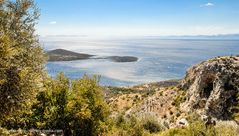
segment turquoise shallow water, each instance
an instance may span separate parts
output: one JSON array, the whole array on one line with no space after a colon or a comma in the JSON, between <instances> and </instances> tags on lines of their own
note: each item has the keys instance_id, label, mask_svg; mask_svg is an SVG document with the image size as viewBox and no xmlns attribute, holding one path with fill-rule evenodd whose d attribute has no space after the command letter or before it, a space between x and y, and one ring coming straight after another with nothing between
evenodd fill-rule
<instances>
[{"instance_id":1,"label":"turquoise shallow water","mask_svg":"<svg viewBox=\"0 0 239 136\"><path fill-rule=\"evenodd\" d=\"M135 56L139 58L139 61L135 62L122 63L112 62L108 60L83 60L63 62L47 62L46 68L51 76L55 77L60 71L64 72L69 78L75 79L80 77L85 74L94 75L94 74L101 76L100 81L100 85L122 86L127 86L144 83L173 79L181 78L185 75L186 69L192 65L216 56L233 55L239 54L239 40L169 40L165 40L153 38L131 38L93 39L81 37L68 37L66 38L52 37L50 38L43 38L42 41L45 49L48 50L60 48L66 49L82 53L86 53L101 56L109 56L114 55L125 56L123 55L131 56Z\"/></svg>"}]
</instances>

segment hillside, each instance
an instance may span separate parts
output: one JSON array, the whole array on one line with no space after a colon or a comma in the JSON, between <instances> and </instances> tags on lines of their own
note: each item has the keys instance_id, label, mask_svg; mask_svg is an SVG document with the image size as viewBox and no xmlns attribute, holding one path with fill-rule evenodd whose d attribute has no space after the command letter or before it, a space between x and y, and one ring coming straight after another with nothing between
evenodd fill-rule
<instances>
[{"instance_id":1,"label":"hillside","mask_svg":"<svg viewBox=\"0 0 239 136\"><path fill-rule=\"evenodd\" d=\"M124 113L125 117L134 115L140 118L150 115L156 118L167 128L179 128L183 126L187 126L190 121L190 117L192 113L197 114L201 118L208 120L211 118L218 123L224 120L231 121L234 127L237 127L239 133L239 127L237 124L238 119L233 116L239 111L234 108L238 106L239 82L239 57L231 57L217 57L193 66L189 68L185 77L181 80L160 82L158 83L145 84L132 87L116 88L110 88L112 92L118 90L119 94L115 92L111 98L108 98L108 102L111 107L112 115L113 116Z\"/></svg>"}]
</instances>

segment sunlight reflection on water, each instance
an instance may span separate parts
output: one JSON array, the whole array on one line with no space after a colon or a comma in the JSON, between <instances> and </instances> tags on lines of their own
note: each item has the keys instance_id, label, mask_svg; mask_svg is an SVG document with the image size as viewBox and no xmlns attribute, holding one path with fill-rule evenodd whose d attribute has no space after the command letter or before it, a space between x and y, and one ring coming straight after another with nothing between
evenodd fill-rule
<instances>
[{"instance_id":1,"label":"sunlight reflection on water","mask_svg":"<svg viewBox=\"0 0 239 136\"><path fill-rule=\"evenodd\" d=\"M96 59L61 62L48 62L46 67L51 76L55 77L58 72L62 71L69 77L73 79L78 78L85 74L94 75L94 74L101 75L101 85L124 86L133 85L142 83L159 81L171 79L182 78L189 67L194 64L212 57L235 54L239 54L239 41L235 40L185 40L171 40L149 39L112 39L98 40L78 38L53 39L49 38L47 39L42 39L45 49L48 50L60 48L66 49L82 53L86 53L101 56L109 56L113 55L122 56L126 55L129 56L135 56L139 58L139 61L135 62L122 63L112 62L108 60L100 60Z\"/></svg>"}]
</instances>

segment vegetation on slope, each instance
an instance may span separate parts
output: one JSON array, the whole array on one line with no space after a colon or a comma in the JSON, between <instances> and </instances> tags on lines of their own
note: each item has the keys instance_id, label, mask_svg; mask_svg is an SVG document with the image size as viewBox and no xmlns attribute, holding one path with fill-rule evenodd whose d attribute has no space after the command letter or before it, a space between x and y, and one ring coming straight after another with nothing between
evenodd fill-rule
<instances>
[{"instance_id":1,"label":"vegetation on slope","mask_svg":"<svg viewBox=\"0 0 239 136\"><path fill-rule=\"evenodd\" d=\"M35 34L35 28L36 20L39 16L38 11L32 0L0 0L0 62L0 125L0 135L25 135L30 133L24 130L36 129L41 130L62 130L65 135L95 136L100 135L132 136L153 135L171 136L175 135L204 136L218 136L225 135L234 136L238 135L239 131L238 125L231 121L225 122L218 121L216 125L212 123L203 121L199 119L198 115L190 112L186 113L180 110L181 103L188 102L184 100L189 96L185 92L176 86L179 81L149 84L126 88L119 88L109 87L106 89L100 86L97 77L92 77L84 76L83 78L75 80L70 80L61 73L54 79L49 77L44 70L45 60L45 55L39 44L38 38ZM232 91L238 90L238 81L237 70L236 68L232 83L233 87L227 86ZM39 135L38 132L32 132L31 135ZM235 94L233 94L233 102L236 102ZM131 103L125 108L121 108L126 104ZM233 110L235 112L234 116L237 117L238 113ZM223 58L223 62L229 58ZM233 105L237 110L237 105ZM14 132L9 130L18 130ZM113 106L117 104L116 108Z\"/></svg>"},{"instance_id":2,"label":"vegetation on slope","mask_svg":"<svg viewBox=\"0 0 239 136\"><path fill-rule=\"evenodd\" d=\"M71 81L63 75L61 74L55 79L49 78L44 70L45 60L44 54L39 44L38 38L35 34L35 28L36 20L39 16L38 11L32 0L18 0L14 1L8 0L0 0L0 31L0 62L0 100L0 127L5 128L0 130L0 135L11 135L7 130L13 129L16 130L20 129L25 130L36 129L59 130L57 129L63 130L66 135L97 135L107 129L104 128L108 113L108 109L103 96L103 89L98 84L97 78L90 78L86 76L81 79ZM22 135L27 132L23 132L19 135Z\"/></svg>"},{"instance_id":3,"label":"vegetation on slope","mask_svg":"<svg viewBox=\"0 0 239 136\"><path fill-rule=\"evenodd\" d=\"M38 10L34 7L33 1L27 0L19 1L15 2L8 0L1 0L0 3L0 69L0 110L0 124L3 124L3 122L8 122L12 120L16 121L21 120L18 115L22 114L26 114L29 110L29 105L34 99L37 93L42 90L42 82L44 75L44 62L45 60L43 52L39 44L37 36L35 34L35 29L34 27L36 23L35 20L39 17Z\"/></svg>"}]
</instances>

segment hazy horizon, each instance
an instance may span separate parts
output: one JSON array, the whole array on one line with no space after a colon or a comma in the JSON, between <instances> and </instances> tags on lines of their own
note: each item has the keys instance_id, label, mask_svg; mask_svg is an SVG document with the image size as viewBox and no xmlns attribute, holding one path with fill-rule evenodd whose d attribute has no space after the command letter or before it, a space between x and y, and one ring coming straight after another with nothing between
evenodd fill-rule
<instances>
[{"instance_id":1,"label":"hazy horizon","mask_svg":"<svg viewBox=\"0 0 239 136\"><path fill-rule=\"evenodd\" d=\"M199 0L195 1L181 0L168 1L162 0L139 0L135 1L123 0L75 0L65 1L53 0L46 2L39 0L35 0L41 11L41 15L39 23L37 26L37 33L42 36L51 35L85 35L94 37L101 36L109 37L110 36L168 36L175 35L173 36L192 35L208 35L231 34L239 34L239 19L237 16L239 13L239 1L235 0L225 1L227 0Z\"/></svg>"},{"instance_id":2,"label":"hazy horizon","mask_svg":"<svg viewBox=\"0 0 239 136\"><path fill-rule=\"evenodd\" d=\"M184 76L186 69L192 65L204 60L221 55L226 55L237 54L239 39L239 18L237 17L239 13L239 0L233 0L228 1L224 0L167 0L73 0L65 1L53 0L46 2L39 0L35 0L41 11L41 16L36 31L40 36L41 42L45 50L59 49L60 48L77 52L101 56L132 56L140 58L137 62L123 63L117 63L104 60L82 60L66 62L48 62L47 65L50 75L55 76L58 72L62 71L71 78L79 78L85 73L91 75L95 74L102 76L102 85L111 85L122 86L180 78Z\"/></svg>"}]
</instances>

